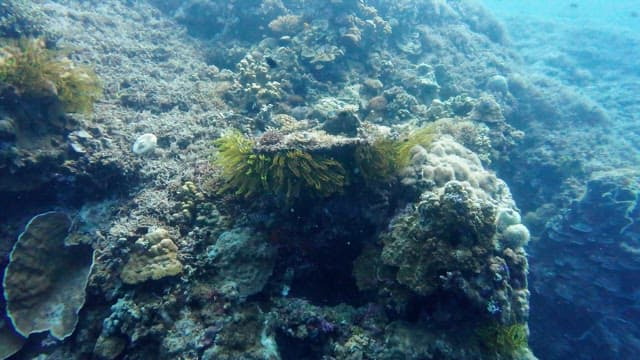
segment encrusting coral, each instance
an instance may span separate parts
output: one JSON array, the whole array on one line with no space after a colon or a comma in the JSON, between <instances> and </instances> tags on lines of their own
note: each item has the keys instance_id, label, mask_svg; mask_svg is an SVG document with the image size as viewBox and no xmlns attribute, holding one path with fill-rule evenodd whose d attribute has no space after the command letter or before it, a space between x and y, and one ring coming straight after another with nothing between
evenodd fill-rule
<instances>
[{"instance_id":1,"label":"encrusting coral","mask_svg":"<svg viewBox=\"0 0 640 360\"><path fill-rule=\"evenodd\" d=\"M60 52L47 49L43 39L24 39L11 42L0 49L0 83L5 83L15 88L18 94L28 97L40 98L53 97L57 99L62 106L63 111L73 113L86 113L91 112L93 104L102 93L102 88L95 73L89 67L76 65Z\"/></svg>"},{"instance_id":2,"label":"encrusting coral","mask_svg":"<svg viewBox=\"0 0 640 360\"><path fill-rule=\"evenodd\" d=\"M526 275L528 268L523 246L528 238L528 230L520 222L520 218L507 186L491 172L484 169L478 157L447 136L442 136L425 149L417 145L411 148L410 164L400 172L401 184L418 189L420 193L417 201L396 214L385 231L380 234L380 243L366 248L354 263L354 275L361 291L377 290L382 299L400 311L415 295L443 310L447 307L447 298L454 298L465 303L465 310L455 310L460 326L475 329L485 352L498 355L502 358L511 358L514 353L528 354L526 323L529 309Z\"/></svg>"},{"instance_id":3,"label":"encrusting coral","mask_svg":"<svg viewBox=\"0 0 640 360\"><path fill-rule=\"evenodd\" d=\"M125 284L137 284L149 280L157 280L166 277L178 275L183 269L183 265L178 259L178 249L174 242L170 239L169 234L165 229L160 228L150 232L135 242L136 250L129 259L122 270L120 277Z\"/></svg>"}]
</instances>

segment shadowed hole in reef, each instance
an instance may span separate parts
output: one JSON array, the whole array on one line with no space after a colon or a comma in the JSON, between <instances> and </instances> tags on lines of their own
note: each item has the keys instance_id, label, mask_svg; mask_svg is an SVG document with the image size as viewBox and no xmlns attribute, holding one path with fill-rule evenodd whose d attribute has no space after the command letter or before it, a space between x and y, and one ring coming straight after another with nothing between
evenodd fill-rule
<instances>
[{"instance_id":1,"label":"shadowed hole in reef","mask_svg":"<svg viewBox=\"0 0 640 360\"><path fill-rule=\"evenodd\" d=\"M308 299L313 304L330 306L345 303L353 305L360 305L363 301L352 275L352 266L353 262L361 250L362 245L361 241L348 240L339 238L331 242L335 244L330 248L322 248L309 254L313 259L307 258L305 263L300 264L296 269L291 284L290 296Z\"/></svg>"},{"instance_id":2,"label":"shadowed hole in reef","mask_svg":"<svg viewBox=\"0 0 640 360\"><path fill-rule=\"evenodd\" d=\"M344 303L356 306L363 304L364 300L356 285L352 272L354 261L361 252L364 243L372 240L376 227L364 217L361 208L347 201L338 199L305 209L297 209L272 230L269 236L272 242L277 243L280 258L274 272L274 278L278 278L289 287L288 296L305 299L313 304L330 306Z\"/></svg>"},{"instance_id":3,"label":"shadowed hole in reef","mask_svg":"<svg viewBox=\"0 0 640 360\"><path fill-rule=\"evenodd\" d=\"M320 360L324 351L321 351L323 347L327 346L327 341L328 339L326 335L319 335L310 339L298 339L290 336L283 331L276 331L276 339L282 360Z\"/></svg>"}]
</instances>

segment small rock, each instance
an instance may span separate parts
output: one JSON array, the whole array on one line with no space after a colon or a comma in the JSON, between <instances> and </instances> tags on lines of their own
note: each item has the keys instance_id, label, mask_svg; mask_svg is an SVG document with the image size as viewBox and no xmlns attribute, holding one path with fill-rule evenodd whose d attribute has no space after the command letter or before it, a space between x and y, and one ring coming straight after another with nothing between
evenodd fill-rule
<instances>
[{"instance_id":1,"label":"small rock","mask_svg":"<svg viewBox=\"0 0 640 360\"><path fill-rule=\"evenodd\" d=\"M154 134L146 133L140 136L139 136L133 145L132 148L133 153L137 155L144 155L151 152L156 148L157 144L157 138Z\"/></svg>"}]
</instances>

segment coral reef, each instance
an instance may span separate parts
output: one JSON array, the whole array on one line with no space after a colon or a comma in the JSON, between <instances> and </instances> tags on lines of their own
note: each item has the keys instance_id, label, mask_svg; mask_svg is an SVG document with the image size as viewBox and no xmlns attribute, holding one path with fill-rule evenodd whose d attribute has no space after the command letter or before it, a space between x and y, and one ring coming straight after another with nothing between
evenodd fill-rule
<instances>
[{"instance_id":1,"label":"coral reef","mask_svg":"<svg viewBox=\"0 0 640 360\"><path fill-rule=\"evenodd\" d=\"M413 146L411 161L407 169L403 170L403 183L419 188L421 193L418 201L398 213L390 222L389 229L381 234L379 247L371 247L362 253L354 266L354 274L362 290L376 290L381 299L400 312L405 312L415 295L424 296L427 303L454 318L459 326L480 329L483 322L495 321L505 326L524 326L529 316L527 281L528 268L522 232L529 233L522 224L506 184L482 168L479 158L446 136L432 143L428 151L419 146ZM523 346L496 346L485 351L509 357ZM452 310L450 306L466 309ZM402 287L410 289L410 294ZM519 236L519 241L512 240Z\"/></svg>"},{"instance_id":2,"label":"coral reef","mask_svg":"<svg viewBox=\"0 0 640 360\"><path fill-rule=\"evenodd\" d=\"M22 38L14 40L3 39L0 61L0 166L3 170L0 179L0 196L9 201L26 196L36 191L44 202L55 196L66 196L71 202L73 197L82 197L88 193L100 193L97 188L114 182L108 181L124 173L120 171L112 171L106 176L95 176L90 167L96 168L109 162L104 158L91 164L83 163L79 158L89 152L89 142L93 149L109 146L100 140L103 133L96 131L77 130L83 119L91 113L95 101L102 92L101 85L92 69L78 61L73 50L50 50L44 38Z\"/></svg>"},{"instance_id":3,"label":"coral reef","mask_svg":"<svg viewBox=\"0 0 640 360\"><path fill-rule=\"evenodd\" d=\"M214 245L207 249L207 263L215 269L215 275L210 276L208 280L213 286L219 289L226 289L224 296L245 298L261 291L271 275L274 265L276 255L274 249L266 240L264 235L253 231L249 228L240 228L228 231L221 234Z\"/></svg>"},{"instance_id":4,"label":"coral reef","mask_svg":"<svg viewBox=\"0 0 640 360\"><path fill-rule=\"evenodd\" d=\"M143 237L138 239L135 243L133 252L121 272L120 276L123 282L127 284L137 284L149 280L158 280L166 277L178 275L182 272L183 267L182 263L178 260L178 248L171 239L168 232L165 229L159 228L148 233Z\"/></svg>"},{"instance_id":5,"label":"coral reef","mask_svg":"<svg viewBox=\"0 0 640 360\"><path fill-rule=\"evenodd\" d=\"M427 295L442 286L442 282L456 284L469 300L482 310L488 302L497 300L480 296L489 288L497 286L494 291L507 297L500 306L506 310L511 308L510 291L526 290L526 260L521 244L505 240L513 226L524 226L514 224L506 227L495 220L504 218L500 213L515 210L514 203L506 185L492 174L483 169L478 157L446 137L433 143L428 152L419 147L415 147L410 172L405 172L404 183L412 183L406 179L414 176L424 186L419 201L412 209L392 220L392 230L383 239L382 259L386 264L398 267L397 280L420 294ZM518 263L512 263L509 258L502 259L500 252L509 249L518 253ZM466 279L462 282L455 280L456 274L472 274L479 274L475 280ZM526 320L526 311L513 309L519 321ZM503 319L516 319L511 315L502 313ZM491 278L499 279L499 284L491 284ZM489 276L486 271L495 271L499 272ZM505 271L511 279L505 278Z\"/></svg>"},{"instance_id":6,"label":"coral reef","mask_svg":"<svg viewBox=\"0 0 640 360\"><path fill-rule=\"evenodd\" d=\"M203 359L223 359L228 360L240 358L251 359L258 359L277 360L281 359L276 343L271 330L271 326L259 309L253 306L245 306L239 310L237 314L216 336L216 341L214 346L204 352Z\"/></svg>"},{"instance_id":7,"label":"coral reef","mask_svg":"<svg viewBox=\"0 0 640 360\"><path fill-rule=\"evenodd\" d=\"M274 32L280 35L294 35L300 31L304 30L304 18L299 15L293 15L285 15L279 16L270 22L269 23L269 29Z\"/></svg>"},{"instance_id":8,"label":"coral reef","mask_svg":"<svg viewBox=\"0 0 640 360\"><path fill-rule=\"evenodd\" d=\"M63 32L59 48L70 46L73 64L92 63L105 84L103 101L93 104L93 113L64 115L55 122L43 115L26 118L12 112L14 101L26 105L26 93L16 80L1 104L0 150L22 151L28 173L9 151L0 186L16 196L49 194L38 206L59 206L74 212L74 239L93 245L98 255L86 290L89 298L73 338L47 347L26 346L19 356L76 359L88 358L283 359L333 358L340 359L503 359L520 349L512 358L533 358L521 340L528 319L527 260L523 247L530 238L505 183L484 167L507 160L522 134L508 123L516 110L510 64L514 60L498 24L477 8L462 2L431 1L227 1L207 0L126 2L111 0L103 3L72 1L43 3L46 27ZM131 145L140 134L155 134L152 156L137 156ZM22 135L37 124L42 136L35 143ZM19 215L9 217L2 234L10 234L20 221ZM36 42L36 49L58 61L65 58ZM477 330L496 325L484 341ZM35 157L51 148L57 149L47 158ZM83 69L64 61L64 70ZM85 32L68 32L81 25Z\"/></svg>"},{"instance_id":9,"label":"coral reef","mask_svg":"<svg viewBox=\"0 0 640 360\"><path fill-rule=\"evenodd\" d=\"M10 260L3 278L4 295L7 305L7 314L17 332L24 337L43 331L49 331L53 337L62 340L72 334L78 321L78 313L85 302L85 290L94 261L92 251L86 251L82 245L66 247L65 240L72 222L66 214L58 212L48 212L36 216L29 222L10 253Z\"/></svg>"},{"instance_id":10,"label":"coral reef","mask_svg":"<svg viewBox=\"0 0 640 360\"><path fill-rule=\"evenodd\" d=\"M44 35L44 33L51 30L45 28L43 24L45 15L39 7L31 2L22 0L7 0L0 3L0 13L3 15L0 21L0 33L9 37L15 38ZM50 36L51 34L46 34Z\"/></svg>"}]
</instances>

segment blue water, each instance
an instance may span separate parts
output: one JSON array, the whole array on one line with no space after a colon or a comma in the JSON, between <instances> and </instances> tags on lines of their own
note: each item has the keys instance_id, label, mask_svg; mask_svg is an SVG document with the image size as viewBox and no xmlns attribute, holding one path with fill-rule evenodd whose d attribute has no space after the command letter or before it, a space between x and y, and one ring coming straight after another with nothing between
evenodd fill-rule
<instances>
[{"instance_id":1,"label":"blue water","mask_svg":"<svg viewBox=\"0 0 640 360\"><path fill-rule=\"evenodd\" d=\"M631 97L639 89L637 80L640 76L637 60L640 55L640 4L636 1L539 1L531 2L517 1L486 0L482 2L503 22L507 28L513 45L518 49L528 65L566 82L566 84L579 86L580 91L601 101L613 115L628 116L632 114L618 114L620 105L606 103L611 99L606 96L621 91L621 95ZM563 65L566 67L581 66L595 77L584 83L566 81L561 72ZM622 105L636 106L631 98ZM557 61L554 65L547 60L555 57ZM627 93L624 87L631 87Z\"/></svg>"},{"instance_id":2,"label":"blue water","mask_svg":"<svg viewBox=\"0 0 640 360\"><path fill-rule=\"evenodd\" d=\"M600 140L589 145L600 148L591 157L602 165L592 167L586 174L587 184L584 196L575 199L564 214L548 222L538 241L530 246L531 264L530 288L532 292L531 307L531 343L537 356L543 359L628 359L637 358L640 347L640 290L637 285L640 276L637 251L640 240L638 194L640 179L637 172L639 147L640 73L637 62L640 57L640 4L636 1L511 1L488 0L483 1L507 28L512 44L523 59L523 68L531 73L547 76L598 103L610 118L607 126L590 128L587 124L571 131L595 135ZM605 175L594 171L606 171Z\"/></svg>"},{"instance_id":3,"label":"blue water","mask_svg":"<svg viewBox=\"0 0 640 360\"><path fill-rule=\"evenodd\" d=\"M486 6L497 16L504 19L516 17L521 18L537 18L581 25L589 24L602 26L608 30L615 28L634 30L640 29L640 18L633 13L640 11L640 4L636 1L615 1L599 0L571 1L565 0L561 1L555 0L525 1L493 0L483 0L482 3Z\"/></svg>"},{"instance_id":4,"label":"blue water","mask_svg":"<svg viewBox=\"0 0 640 360\"><path fill-rule=\"evenodd\" d=\"M532 75L544 75L563 84L577 93L596 102L605 111L611 122L604 131L613 138L609 144L598 150L603 166L593 164L592 170L605 170L609 168L623 166L637 166L640 162L640 122L640 102L636 99L640 88L640 68L637 63L640 53L640 4L636 1L549 1L521 2L488 0L483 2L507 29L512 46L516 48L524 63L523 70Z\"/></svg>"}]
</instances>

